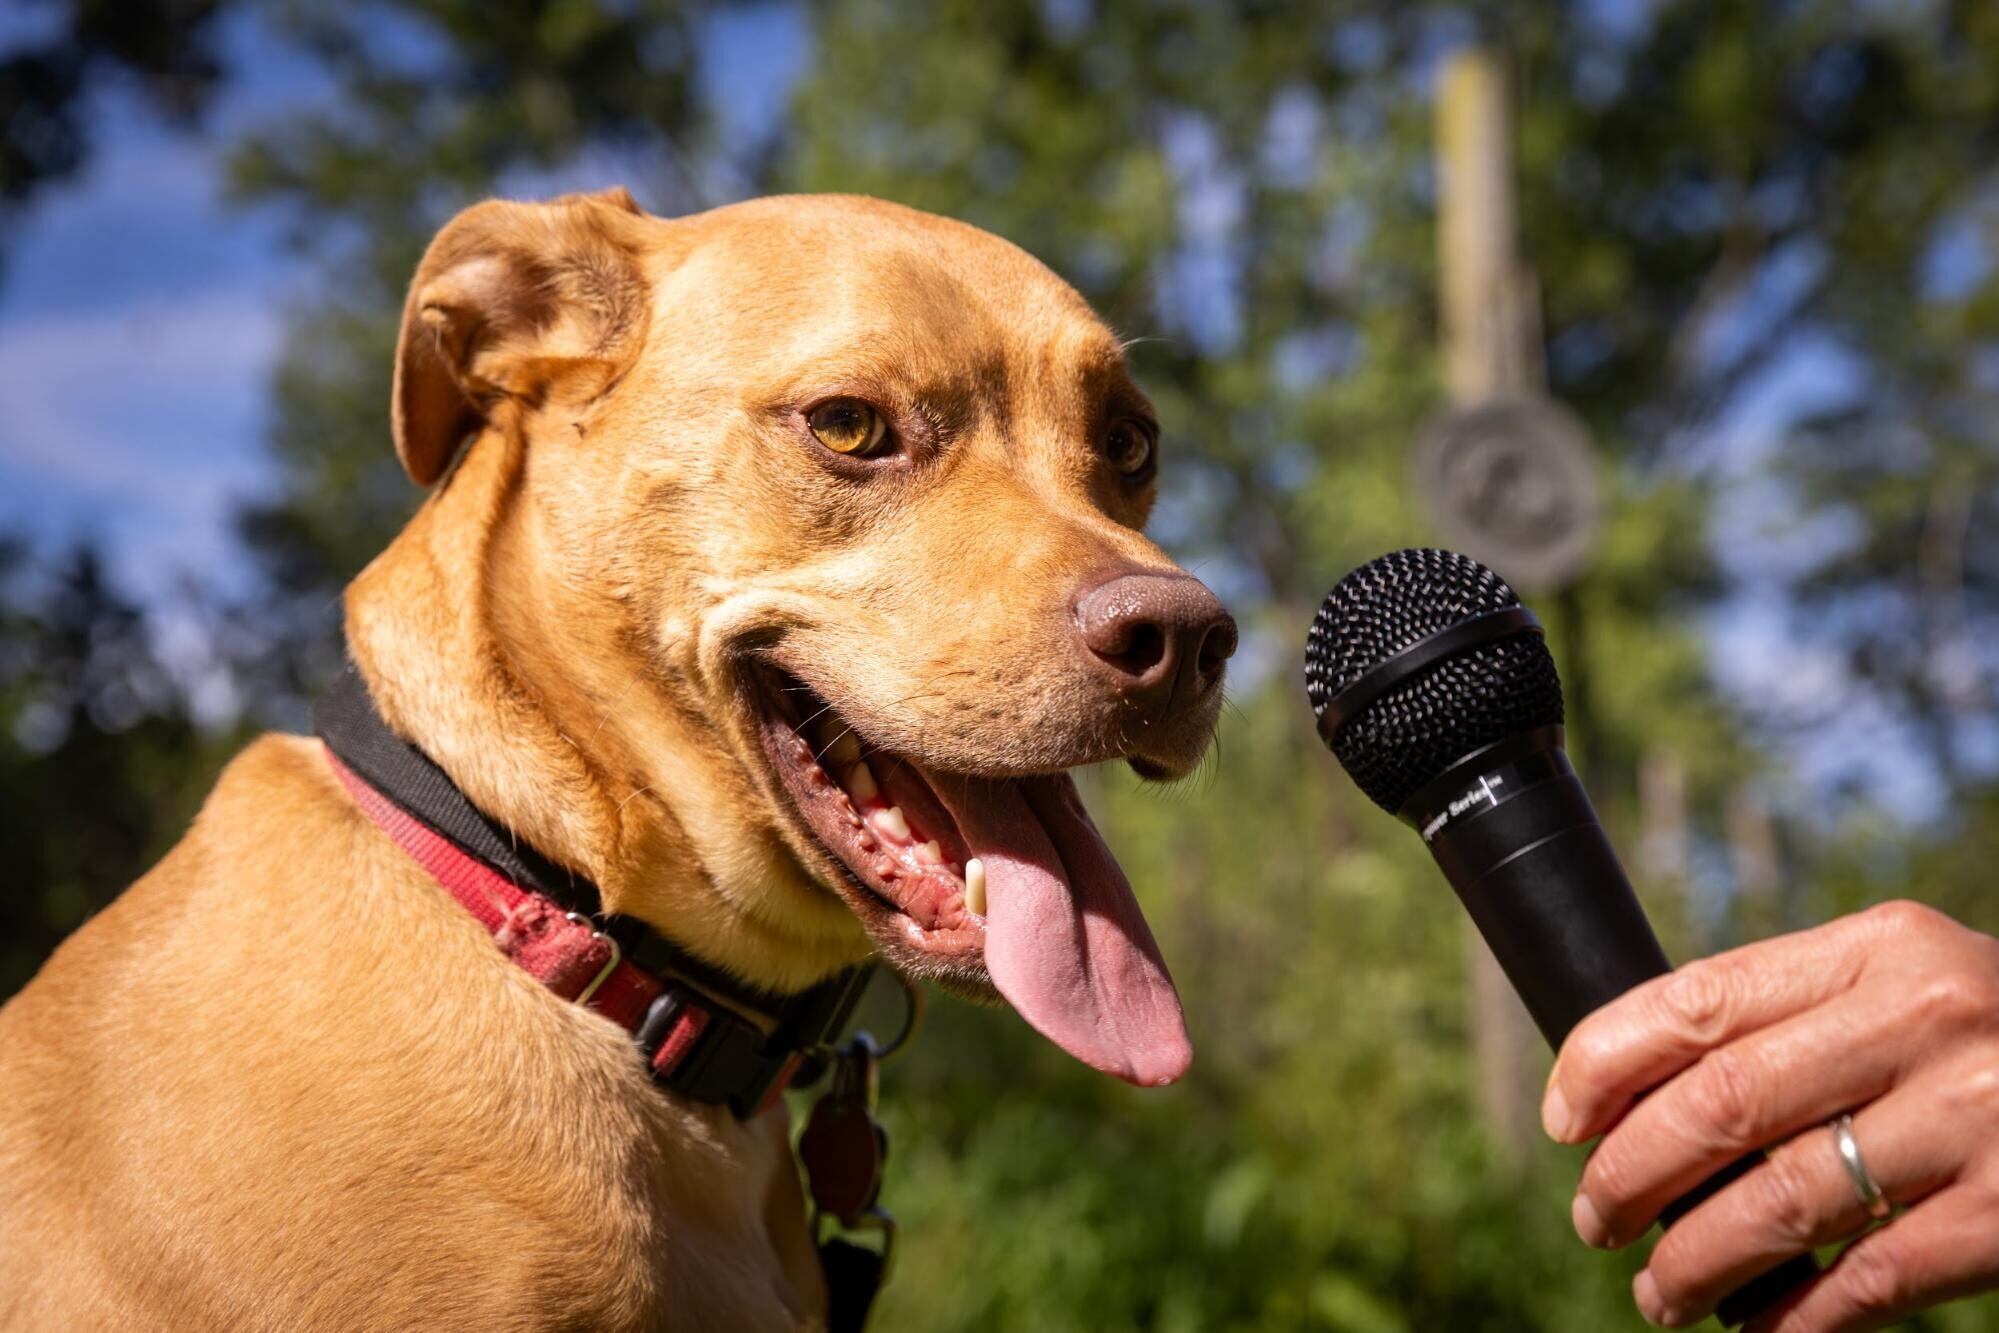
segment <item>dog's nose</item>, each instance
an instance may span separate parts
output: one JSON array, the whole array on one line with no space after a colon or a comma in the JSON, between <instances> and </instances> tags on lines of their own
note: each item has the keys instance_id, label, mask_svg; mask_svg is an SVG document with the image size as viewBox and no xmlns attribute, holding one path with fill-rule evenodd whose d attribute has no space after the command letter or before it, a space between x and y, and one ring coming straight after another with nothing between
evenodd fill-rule
<instances>
[{"instance_id":1,"label":"dog's nose","mask_svg":"<svg viewBox=\"0 0 1999 1333\"><path fill-rule=\"evenodd\" d=\"M1075 602L1075 620L1087 652L1114 672L1121 692L1155 705L1201 698L1220 681L1225 663L1237 647L1237 625L1210 590L1197 579L1183 574L1126 573L1112 577L1084 591Z\"/></svg>"}]
</instances>

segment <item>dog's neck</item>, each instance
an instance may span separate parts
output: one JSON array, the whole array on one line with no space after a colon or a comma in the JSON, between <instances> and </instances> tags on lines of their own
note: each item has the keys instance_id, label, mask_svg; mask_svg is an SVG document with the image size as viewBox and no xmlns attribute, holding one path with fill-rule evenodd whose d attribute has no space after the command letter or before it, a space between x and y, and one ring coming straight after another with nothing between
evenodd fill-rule
<instances>
[{"instance_id":1,"label":"dog's neck","mask_svg":"<svg viewBox=\"0 0 1999 1333\"><path fill-rule=\"evenodd\" d=\"M388 725L426 750L476 805L548 856L589 874L607 897L620 893L627 875L618 800L598 765L564 737L491 622L492 589L485 584L492 543L520 480L519 447L498 431L487 434L398 536L356 579L345 594L348 648Z\"/></svg>"},{"instance_id":2,"label":"dog's neck","mask_svg":"<svg viewBox=\"0 0 1999 1333\"><path fill-rule=\"evenodd\" d=\"M654 776L659 756L635 754L625 712L645 713L646 745L668 747L681 720L659 712L633 681L585 680L578 673L628 659L615 638L615 626L561 620L533 547L540 540L522 496L525 446L512 431L494 426L481 435L396 540L349 586L345 622L350 652L389 727L422 747L480 809L556 863L573 867L597 883L605 910L634 916L699 954L759 984L779 989L802 989L854 960L850 948L805 947L766 935L715 880Z\"/></svg>"}]
</instances>

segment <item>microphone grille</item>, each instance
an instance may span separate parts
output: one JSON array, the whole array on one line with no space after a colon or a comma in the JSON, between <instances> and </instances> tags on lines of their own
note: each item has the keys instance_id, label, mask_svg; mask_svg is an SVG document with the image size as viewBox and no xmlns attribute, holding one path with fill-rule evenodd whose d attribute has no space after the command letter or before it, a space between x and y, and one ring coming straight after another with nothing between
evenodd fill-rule
<instances>
[{"instance_id":1,"label":"microphone grille","mask_svg":"<svg viewBox=\"0 0 1999 1333\"><path fill-rule=\"evenodd\" d=\"M1475 749L1564 720L1560 679L1540 634L1523 631L1446 657L1387 691L1338 730L1330 746L1351 777L1372 800L1391 812L1398 811L1411 795ZM1429 547L1392 552L1351 572L1328 594L1308 633L1305 657L1306 690L1316 717L1344 690L1394 655L1468 618L1520 604L1518 596L1496 573L1469 557Z\"/></svg>"}]
</instances>

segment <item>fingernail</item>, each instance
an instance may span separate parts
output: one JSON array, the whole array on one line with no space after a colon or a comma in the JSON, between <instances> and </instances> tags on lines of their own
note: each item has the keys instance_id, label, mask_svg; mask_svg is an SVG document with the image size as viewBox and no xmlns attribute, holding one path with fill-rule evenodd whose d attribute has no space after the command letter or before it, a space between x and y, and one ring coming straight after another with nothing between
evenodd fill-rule
<instances>
[{"instance_id":1,"label":"fingernail","mask_svg":"<svg viewBox=\"0 0 1999 1333\"><path fill-rule=\"evenodd\" d=\"M1669 1326L1673 1321L1673 1313L1664 1307L1654 1279L1648 1269L1640 1271L1633 1283L1633 1296L1638 1309L1647 1321L1657 1326Z\"/></svg>"},{"instance_id":2,"label":"fingernail","mask_svg":"<svg viewBox=\"0 0 1999 1333\"><path fill-rule=\"evenodd\" d=\"M1608 1248L1610 1239L1609 1232L1595 1206L1586 1194L1579 1192L1572 1203L1572 1220L1577 1233L1586 1244L1596 1248Z\"/></svg>"},{"instance_id":3,"label":"fingernail","mask_svg":"<svg viewBox=\"0 0 1999 1333\"><path fill-rule=\"evenodd\" d=\"M1568 1102L1559 1085L1551 1083L1544 1097L1541 1112L1544 1130L1554 1140L1561 1143L1571 1142L1574 1117Z\"/></svg>"}]
</instances>

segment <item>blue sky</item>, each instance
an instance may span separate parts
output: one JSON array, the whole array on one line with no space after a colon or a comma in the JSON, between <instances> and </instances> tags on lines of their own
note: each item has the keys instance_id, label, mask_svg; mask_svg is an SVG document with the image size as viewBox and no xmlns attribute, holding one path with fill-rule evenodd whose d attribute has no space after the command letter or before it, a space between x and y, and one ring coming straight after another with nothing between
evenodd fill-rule
<instances>
[{"instance_id":1,"label":"blue sky","mask_svg":"<svg viewBox=\"0 0 1999 1333\"><path fill-rule=\"evenodd\" d=\"M275 481L263 441L269 376L278 355L287 305L311 298L314 269L286 246L271 212L230 207L221 197L225 148L245 127L332 94L316 65L276 40L252 15L239 11L223 30L229 80L199 136L175 134L117 91L99 99L97 151L81 176L45 192L9 241L0 301L0 533L26 533L46 548L82 538L104 546L119 582L150 602L167 598L184 579L229 590L242 587L250 574L232 524L240 504ZM704 30L702 83L721 116L725 143L738 147L769 132L804 54L805 34L797 13L782 4L733 9ZM0 12L0 51L34 38L53 8ZM552 186L566 188L615 184L616 164L583 164Z\"/></svg>"},{"instance_id":2,"label":"blue sky","mask_svg":"<svg viewBox=\"0 0 1999 1333\"><path fill-rule=\"evenodd\" d=\"M124 95L101 98L97 153L79 178L47 191L10 239L0 301L0 437L0 530L27 533L47 544L84 537L104 543L123 582L148 597L163 596L182 575L226 582L243 564L229 523L236 501L270 481L262 440L266 380L277 348L284 304L303 293L302 277L268 217L229 210L218 199L218 140L295 99L315 95L313 69L237 25L229 29L229 57L245 74L216 105L211 134L198 139L162 130Z\"/></svg>"}]
</instances>

